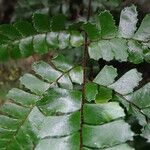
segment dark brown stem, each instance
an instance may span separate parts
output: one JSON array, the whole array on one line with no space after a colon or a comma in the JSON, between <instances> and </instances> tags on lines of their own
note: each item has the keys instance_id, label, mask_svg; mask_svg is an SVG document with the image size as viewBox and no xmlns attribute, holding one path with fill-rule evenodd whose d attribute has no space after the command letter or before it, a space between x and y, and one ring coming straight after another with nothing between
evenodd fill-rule
<instances>
[{"instance_id":1,"label":"dark brown stem","mask_svg":"<svg viewBox=\"0 0 150 150\"><path fill-rule=\"evenodd\" d=\"M83 146L82 131L84 119L83 112L83 108L85 101L85 92L86 76L87 61L87 57L88 43L87 45L88 41L88 38L86 32L85 35L84 46L83 55L82 62L83 72L83 76L82 91L82 97L81 108L80 112L81 112L80 129L80 150L82 150ZM89 0L88 9L87 20L88 22L90 17L91 11L91 0Z\"/></svg>"}]
</instances>

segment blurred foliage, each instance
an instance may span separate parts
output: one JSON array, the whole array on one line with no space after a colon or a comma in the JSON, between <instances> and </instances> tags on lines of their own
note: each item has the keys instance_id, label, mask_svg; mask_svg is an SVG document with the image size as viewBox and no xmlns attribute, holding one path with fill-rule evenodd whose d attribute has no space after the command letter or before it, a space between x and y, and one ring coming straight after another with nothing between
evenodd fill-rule
<instances>
[{"instance_id":1,"label":"blurred foliage","mask_svg":"<svg viewBox=\"0 0 150 150\"><path fill-rule=\"evenodd\" d=\"M8 64L1 64L0 67L0 103L1 103L7 98L5 97L7 93L12 87L17 86L18 82L18 78L19 78L21 73L21 69L14 65L13 66L7 63Z\"/></svg>"},{"instance_id":2,"label":"blurred foliage","mask_svg":"<svg viewBox=\"0 0 150 150\"><path fill-rule=\"evenodd\" d=\"M11 20L13 22L19 19L26 18L30 18L33 13L38 12L45 14L49 14L51 16L55 15L59 13L65 14L67 16L72 20L78 19L81 15L83 18L86 13L87 9L87 1L85 0L37 0L18 0L16 5L15 6L15 11ZM93 0L92 5L92 10L94 13L100 10L108 9L113 10L114 10L120 6L122 1L123 0L103 0L101 1L97 0Z\"/></svg>"}]
</instances>

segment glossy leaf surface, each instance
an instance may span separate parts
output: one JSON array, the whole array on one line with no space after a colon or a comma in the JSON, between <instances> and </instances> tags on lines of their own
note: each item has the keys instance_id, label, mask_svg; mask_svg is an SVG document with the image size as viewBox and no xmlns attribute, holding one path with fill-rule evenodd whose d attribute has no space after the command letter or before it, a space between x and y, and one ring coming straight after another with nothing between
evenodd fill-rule
<instances>
[{"instance_id":1,"label":"glossy leaf surface","mask_svg":"<svg viewBox=\"0 0 150 150\"><path fill-rule=\"evenodd\" d=\"M20 80L25 88L24 90L16 89L11 89L7 97L11 100L5 103L1 108L0 119L1 119L0 126L0 149L22 149L22 147L29 150L35 149L36 150L49 150L50 147L53 150L62 150L62 148L66 150L79 150L81 138L83 139L83 147L88 149L89 147L98 149L101 148L106 149L104 148L114 147L118 145L122 146L122 144L129 140L132 140L133 134L128 123L124 121L125 114L123 108L116 102L109 102L103 101L103 104L95 104L85 103L83 106L83 124L81 129L81 108L82 95L81 91L73 88L71 80L72 81L79 84L82 84L81 78L82 74L82 70L81 66L73 67L66 62L63 56L57 57L53 60L55 66L51 66L43 61L35 62L32 67L37 76L26 73ZM89 82L86 86L86 96L88 101L95 100L98 86L96 83ZM115 69L107 66L106 71L111 69L116 73ZM61 65L61 61L66 63L65 67ZM106 93L100 87L99 92ZM125 144L128 150L132 149ZM58 66L61 71L56 70ZM68 72L70 76L67 81ZM71 88L67 88L70 86L71 84Z\"/></svg>"}]
</instances>

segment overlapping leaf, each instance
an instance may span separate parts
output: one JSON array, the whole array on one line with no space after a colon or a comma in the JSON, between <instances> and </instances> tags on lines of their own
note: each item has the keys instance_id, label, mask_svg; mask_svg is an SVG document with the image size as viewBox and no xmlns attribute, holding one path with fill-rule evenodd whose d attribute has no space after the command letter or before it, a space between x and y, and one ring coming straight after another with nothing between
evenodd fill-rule
<instances>
[{"instance_id":1,"label":"overlapping leaf","mask_svg":"<svg viewBox=\"0 0 150 150\"><path fill-rule=\"evenodd\" d=\"M118 102L108 102L112 99L113 89L117 95L133 103L137 107L132 107L133 111L140 123L143 127L141 135L150 141L149 132L150 134L150 128L145 117L146 116L150 117L149 89L149 83L142 88L134 92L134 88L137 87L142 79L141 74L135 69L131 69L116 81L117 71L113 66L105 66L98 74L93 81L85 84L85 93L86 103L82 106L82 94L80 90L72 88L74 84L82 84L83 80L83 70L81 66L75 66L68 62L62 55L59 55L52 60L52 66L42 61L35 62L32 67L35 74L25 74L20 79L21 84L24 88L23 90L17 89L10 90L8 97L10 100L3 105L0 110L0 149L5 149L10 150L14 149L19 150L25 149L46 150L52 149L53 150L79 150L82 137L83 144L82 146L83 150L92 150L96 149L111 150L134 150L126 142L133 139L133 133L128 124L124 120L125 115L124 111ZM83 24L82 29L84 29L92 42L90 43L88 51L91 58L97 60L101 58L107 61L115 59L119 61L128 61L138 64L144 60L149 60L147 54L149 53L143 47L149 48L148 43L150 39L149 30L149 14L144 18L138 30L136 32L137 14L135 6L131 6L126 8L122 11L118 31L115 25L112 15L107 11L102 12L99 16L97 25L89 23ZM19 58L21 55L26 57L36 53L42 54L47 53L49 49L64 49L70 46L77 47L83 45L83 38L80 32L75 31L63 31L65 26L65 18L60 15L53 18L51 24L48 16L41 14L34 14L33 19L33 26L27 22L19 22L13 25L0 25L0 32L1 37L0 42L0 60L8 58L10 53L12 58ZM58 24L60 20L63 24ZM83 117L81 113L83 108Z\"/></svg>"},{"instance_id":2,"label":"overlapping leaf","mask_svg":"<svg viewBox=\"0 0 150 150\"><path fill-rule=\"evenodd\" d=\"M98 60L101 58L107 61L110 61L114 59L120 61L128 61L137 64L141 63L144 59L147 60L149 56L145 51L143 47L143 43L144 44L150 40L150 36L149 31L150 31L149 26L150 19L149 14L146 15L142 22L140 27L139 28L136 33L137 19L137 13L136 8L133 4L132 6L124 8L121 13L119 27L118 31L112 16L108 11L104 11L99 14L98 17L98 21L97 26L94 27L94 24L92 27L95 31L101 31L99 35L97 35L98 32L95 33L95 38L90 38L93 37L93 33L91 27L87 24L84 25L85 33L86 31L89 36L91 42L89 46L88 51L90 58L95 59L93 60ZM90 33L91 30L91 35Z\"/></svg>"},{"instance_id":3,"label":"overlapping leaf","mask_svg":"<svg viewBox=\"0 0 150 150\"><path fill-rule=\"evenodd\" d=\"M106 65L98 74L93 81L94 82L98 84L109 88L112 89L118 93L122 95L125 95L133 92L134 88L138 86L140 81L142 80L141 73L139 73L136 69L132 69L127 72L121 77L116 81L115 80L116 76L117 78L117 72L116 68L115 68L112 66L108 66Z\"/></svg>"},{"instance_id":4,"label":"overlapping leaf","mask_svg":"<svg viewBox=\"0 0 150 150\"><path fill-rule=\"evenodd\" d=\"M132 148L126 144L122 144L133 139L133 133L131 130L129 125L123 119L125 115L124 111L117 102L113 102L98 104L94 104L85 103L83 107L83 117L84 121L81 129L81 100L82 98L81 91L72 89L69 84L73 82L76 83L81 84L82 71L80 67L75 67L65 60L63 56L58 56L52 60L54 65L53 67L43 61L35 62L32 67L36 75L26 74L22 77L20 79L21 84L25 87L24 90L16 89L9 90L8 97L10 100L3 105L0 110L0 116L1 120L0 125L0 149L16 149L20 150L22 149L49 150L50 147L53 150L79 150L81 138L83 139L83 149L114 149L115 147L124 148L128 150L132 150ZM88 94L89 101L94 98L90 93L90 89L94 86L89 84L86 91ZM65 76L69 76L68 81L62 82L65 80L59 80ZM82 137L80 134L82 129Z\"/></svg>"},{"instance_id":5,"label":"overlapping leaf","mask_svg":"<svg viewBox=\"0 0 150 150\"><path fill-rule=\"evenodd\" d=\"M69 32L65 31L64 22L60 22L60 17L56 16L53 17L51 21L50 22L50 18L47 15L35 13L32 18L33 25L26 21L20 21L16 23L13 25L1 25L0 28L0 49L3 49L0 51L1 55L0 60L4 60L4 58L6 59L10 57L14 59L20 58L21 56L23 57L27 57L34 54L35 53L45 54L46 53L51 49L64 49L68 47L78 47L82 45L83 43L83 37L78 31L74 32ZM16 53L17 57L13 57ZM4 49L5 46L5 51ZM11 54L13 55L8 55Z\"/></svg>"},{"instance_id":6,"label":"overlapping leaf","mask_svg":"<svg viewBox=\"0 0 150 150\"><path fill-rule=\"evenodd\" d=\"M98 93L96 97L96 95L95 95L93 99L98 103L103 103L109 101L112 97L112 93L108 91L111 89L112 89L116 92L114 97L113 100L116 101L121 102L126 108L128 112L129 110L130 115L132 115L138 120L140 125L143 126L142 132L141 136L142 136L148 140L148 143L150 139L149 135L150 131L149 124L148 120L150 119L150 83L145 84L143 87L135 91L134 92L134 88L138 86L142 78L141 77L141 73L140 73L135 69L133 69L129 71L126 73L116 81L115 80L116 75L117 77L116 70L116 69L111 66L105 66L99 73L93 81L99 85L101 90L98 92L98 87L95 91L95 93ZM104 97L102 94L103 89L101 89L101 85L106 91ZM101 99L98 99L99 95L101 95L100 98ZM91 97L91 95L87 96L90 97Z\"/></svg>"},{"instance_id":7,"label":"overlapping leaf","mask_svg":"<svg viewBox=\"0 0 150 150\"><path fill-rule=\"evenodd\" d=\"M97 60L101 58L107 61L110 61L114 59L120 61L129 61L136 64L143 62L143 60L149 61L149 52L145 52L143 45L150 40L149 30L149 26L150 18L148 13L142 21L141 26L140 26L136 33L137 15L136 7L133 4L131 7L127 7L123 9L121 13L119 27L118 32L113 17L109 11L105 11L101 12L98 16L98 20L96 25L92 23L88 22L82 25L82 29L86 32L88 36L93 42L91 42L88 49L90 58ZM0 44L0 48L1 60L6 60L10 57L14 59L20 58L22 56L27 57L36 53L45 54L51 49L64 49L71 46L74 47L80 47L83 43L83 38L81 34L77 30L80 29L80 24L78 29L77 28L73 31L69 31L65 30L65 18L63 15L59 15L55 16L50 20L47 15L36 13L32 16L33 22L33 26L26 21L22 21L18 22L13 25L0 25L0 37L1 35Z\"/></svg>"},{"instance_id":8,"label":"overlapping leaf","mask_svg":"<svg viewBox=\"0 0 150 150\"><path fill-rule=\"evenodd\" d=\"M137 114L137 111L131 106L133 111L133 115L136 117L139 122L139 124L143 126L142 133L143 134L140 134L148 140L148 142L150 142L150 138L149 133L150 133L150 129L149 125L147 121L149 120L150 116L150 83L147 83L147 84L143 86L143 87L132 93L124 97L128 100L136 105L145 115L142 115L141 113L140 117L138 112Z\"/></svg>"}]
</instances>

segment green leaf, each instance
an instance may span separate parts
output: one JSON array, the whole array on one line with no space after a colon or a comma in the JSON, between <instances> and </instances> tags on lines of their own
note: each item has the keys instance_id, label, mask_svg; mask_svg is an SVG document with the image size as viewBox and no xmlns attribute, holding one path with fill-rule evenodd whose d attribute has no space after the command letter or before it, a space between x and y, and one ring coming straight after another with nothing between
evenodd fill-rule
<instances>
[{"instance_id":1,"label":"green leaf","mask_svg":"<svg viewBox=\"0 0 150 150\"><path fill-rule=\"evenodd\" d=\"M45 150L49 150L49 146L50 147L54 150L63 150L61 149L68 150L78 150L79 148L79 133L76 133L72 135L66 137L58 138L45 139L41 140L35 149L35 150L39 150L43 149Z\"/></svg>"},{"instance_id":2,"label":"green leaf","mask_svg":"<svg viewBox=\"0 0 150 150\"><path fill-rule=\"evenodd\" d=\"M29 39L33 38L33 42L34 52L42 54L44 54L48 52L48 47L52 49L61 48L59 49L64 49L70 46L70 35L69 33L65 31L58 33L54 32L48 32L50 27L49 21L47 17L45 15L36 13L33 17L34 28L32 25L26 21L20 21L14 24L14 26L10 25L1 25L0 28L1 39L0 42L2 44L8 44L8 47L10 47L15 44L13 43L12 42L12 41L21 43L21 53L24 58L33 54L32 44L28 44L31 43ZM72 40L71 42L73 46L78 47L82 45L83 43L83 38L79 32L73 32L72 35ZM18 53L17 57L14 57L14 53L18 51L16 49L13 51L12 58L16 59L17 58L22 56ZM42 33L39 34L35 32L34 26L39 32L47 32L49 33L44 34ZM46 21L41 21L43 19ZM28 30L29 28L30 30L30 31Z\"/></svg>"},{"instance_id":3,"label":"green leaf","mask_svg":"<svg viewBox=\"0 0 150 150\"><path fill-rule=\"evenodd\" d=\"M100 25L101 32L101 36L104 38L111 38L116 36L117 29L115 25L115 21L113 20L113 16L111 15L109 11L103 11L103 13L102 11L98 17L98 22Z\"/></svg>"},{"instance_id":4,"label":"green leaf","mask_svg":"<svg viewBox=\"0 0 150 150\"><path fill-rule=\"evenodd\" d=\"M113 60L114 56L114 54L111 48L110 42L107 40L99 40L101 41L91 43L89 46L88 50L90 58L93 58L95 60L100 60L98 59L102 58L107 61L109 61Z\"/></svg>"},{"instance_id":5,"label":"green leaf","mask_svg":"<svg viewBox=\"0 0 150 150\"><path fill-rule=\"evenodd\" d=\"M78 73L74 82L80 82L80 78L78 79L77 79L78 77L77 76L81 75L82 72L81 67L76 67L72 66L69 62L66 61L64 56L63 55L59 55L52 60L53 64L52 66L42 61L40 61L33 63L32 68L36 74L42 78L44 80L48 82L52 85L53 84L57 85L58 83L58 86L63 88L66 89L73 89L73 87L71 79L69 75L70 72L73 71L72 73L76 73L77 70L78 72ZM58 70L62 70L63 71L58 71Z\"/></svg>"},{"instance_id":6,"label":"green leaf","mask_svg":"<svg viewBox=\"0 0 150 150\"><path fill-rule=\"evenodd\" d=\"M132 38L134 34L134 33L136 30L136 25L138 20L137 17L137 11L135 6L133 4L132 6L124 8L121 12L119 27L119 35L124 38Z\"/></svg>"},{"instance_id":7,"label":"green leaf","mask_svg":"<svg viewBox=\"0 0 150 150\"><path fill-rule=\"evenodd\" d=\"M5 25L0 25L0 34L1 34L7 37L11 40L15 40L21 37L21 35L17 29L12 25L4 24Z\"/></svg>"},{"instance_id":8,"label":"green leaf","mask_svg":"<svg viewBox=\"0 0 150 150\"><path fill-rule=\"evenodd\" d=\"M84 107L84 122L90 125L100 125L106 123L107 123L114 120L118 118L121 118L125 116L124 110L119 106L119 103L115 102L108 102L110 103L96 104L85 104Z\"/></svg>"},{"instance_id":9,"label":"green leaf","mask_svg":"<svg viewBox=\"0 0 150 150\"><path fill-rule=\"evenodd\" d=\"M149 124L147 125L143 128L141 136L147 139L148 140L146 141L150 143L150 125Z\"/></svg>"},{"instance_id":10,"label":"green leaf","mask_svg":"<svg viewBox=\"0 0 150 150\"><path fill-rule=\"evenodd\" d=\"M45 120L44 118L43 123L41 129L39 133L39 136L42 138L44 138L48 136L52 137L61 136L65 136L78 131L80 128L80 123L79 125L80 119L80 114L78 111L67 115L61 116L51 116L45 117ZM58 128L58 130L55 130L55 128Z\"/></svg>"},{"instance_id":11,"label":"green leaf","mask_svg":"<svg viewBox=\"0 0 150 150\"><path fill-rule=\"evenodd\" d=\"M52 31L60 31L64 29L65 27L65 23L66 19L64 15L60 14L58 15L53 17L51 23L51 27Z\"/></svg>"},{"instance_id":12,"label":"green leaf","mask_svg":"<svg viewBox=\"0 0 150 150\"><path fill-rule=\"evenodd\" d=\"M126 40L118 38L113 38L115 39L111 39L110 42L111 48L114 53L115 59L119 61L127 61L128 53L127 51L128 49L127 45Z\"/></svg>"},{"instance_id":13,"label":"green leaf","mask_svg":"<svg viewBox=\"0 0 150 150\"><path fill-rule=\"evenodd\" d=\"M102 149L103 150L135 150L127 144L120 144L122 145L118 145L110 148ZM92 150L94 149L87 148L82 149L85 150Z\"/></svg>"},{"instance_id":14,"label":"green leaf","mask_svg":"<svg viewBox=\"0 0 150 150\"><path fill-rule=\"evenodd\" d=\"M20 80L21 84L25 86L25 87L29 89L34 93L38 95L42 95L46 90L49 90L47 89L51 86L47 83L42 81L36 77L31 74L26 74L20 78Z\"/></svg>"},{"instance_id":15,"label":"green leaf","mask_svg":"<svg viewBox=\"0 0 150 150\"><path fill-rule=\"evenodd\" d=\"M112 90L102 86L100 86L99 89L99 91L96 97L95 102L98 103L104 103L109 101L112 97Z\"/></svg>"},{"instance_id":16,"label":"green leaf","mask_svg":"<svg viewBox=\"0 0 150 150\"><path fill-rule=\"evenodd\" d=\"M111 145L107 143L112 143L112 145L113 146L117 144L119 144L130 139L132 139L133 134L130 129L129 125L122 120L114 121L111 123L103 124L110 121L124 116L125 115L123 109L117 104L119 103L112 102L114 103L106 104L98 104L100 105L92 104L85 104L84 107L84 116L85 114L84 120L85 124L83 126L83 141L89 145L93 145L89 147L95 147L99 148L99 144L95 145L95 141L90 142L89 140L89 136L94 138L94 140L96 140L96 143L100 143L100 141L97 141L101 134L98 135L98 132L102 133L106 131L108 131L109 135L111 135L111 138L107 137L104 141L105 144L101 146L106 148L106 142L108 147L109 146ZM43 99L42 99L38 102L38 106L42 112L46 115L51 115L58 114L62 119L68 112L72 111L76 111L73 109L80 109L81 105L78 104L82 101L78 100L81 99L81 95L79 92L75 91L70 91L61 89L53 88L54 89L49 89ZM47 149L46 150L49 148L44 144L43 146L43 142L49 143L53 142L54 149L56 149L56 144L62 143L63 148L67 148L68 149L74 147L74 143L70 142L70 147L65 147L68 142L68 140L64 143L63 131L67 132L70 127L65 130L64 129L55 131L55 135L52 136L56 137L56 133L61 133L55 138L43 138L37 146L39 148L43 147ZM122 132L126 134L120 139L121 134L119 134L120 136L119 137L112 135L115 133L122 133ZM61 125L59 128L66 127L62 125L65 123L61 123L61 120L59 121ZM90 136L92 131L95 131L95 132L93 132L95 136ZM65 138L71 138L69 133ZM77 141L79 142L79 136L80 135L76 136ZM76 132L70 135L77 135L76 134ZM91 114L94 118L89 117ZM79 144L78 142L77 149L79 148ZM85 123L92 124L90 126ZM53 125L52 128L55 128L55 125ZM90 127L87 132L87 127ZM63 102L66 105L62 105ZM72 107L69 107L71 103ZM113 128L109 128L110 125ZM46 134L45 137L49 137ZM53 134L53 129L51 134ZM101 132L98 130L101 129ZM112 139L114 142L111 142ZM65 103L62 101L66 101ZM105 128L107 129L103 129L103 127ZM97 131L97 135L96 133L96 129ZM104 125L98 125L100 124ZM80 122L75 122L78 123ZM117 131L119 132L114 132Z\"/></svg>"},{"instance_id":17,"label":"green leaf","mask_svg":"<svg viewBox=\"0 0 150 150\"><path fill-rule=\"evenodd\" d=\"M61 77L58 81L59 84L61 88L68 89L73 89L73 85L70 78L68 74L63 74L65 75Z\"/></svg>"},{"instance_id":18,"label":"green leaf","mask_svg":"<svg viewBox=\"0 0 150 150\"><path fill-rule=\"evenodd\" d=\"M93 81L94 82L100 85L107 86L113 83L115 78L116 78L117 74L117 70L112 66L106 66L108 65L104 66L104 67L95 78Z\"/></svg>"},{"instance_id":19,"label":"green leaf","mask_svg":"<svg viewBox=\"0 0 150 150\"><path fill-rule=\"evenodd\" d=\"M115 39L105 40L101 40L97 42L92 42L89 46L88 50L90 58L92 58L96 60L100 59L101 58L102 58L107 61L110 61L114 59L115 58L117 60L122 62L123 61L127 61L128 53L128 47L125 39L117 38L113 38Z\"/></svg>"},{"instance_id":20,"label":"green leaf","mask_svg":"<svg viewBox=\"0 0 150 150\"><path fill-rule=\"evenodd\" d=\"M130 129L129 125L122 120L119 120L112 122L99 126L84 125L83 128L83 142L84 146L95 148L105 148L107 144L108 148L109 147L116 145L128 140L132 140L133 133L130 130ZM124 136L122 136L122 133L124 133ZM88 137L87 135L88 133ZM102 134L99 134L100 133Z\"/></svg>"},{"instance_id":21,"label":"green leaf","mask_svg":"<svg viewBox=\"0 0 150 150\"><path fill-rule=\"evenodd\" d=\"M72 32L71 35L70 40L70 44L74 47L78 47L82 45L83 45L83 40L84 42L83 36L78 32Z\"/></svg>"},{"instance_id":22,"label":"green leaf","mask_svg":"<svg viewBox=\"0 0 150 150\"><path fill-rule=\"evenodd\" d=\"M26 21L19 21L14 24L14 25L17 30L23 35L21 36L26 36L24 37L29 36L36 34L36 32L33 26L31 26L33 25Z\"/></svg>"},{"instance_id":23,"label":"green leaf","mask_svg":"<svg viewBox=\"0 0 150 150\"><path fill-rule=\"evenodd\" d=\"M83 71L82 67L76 67L72 69L69 74L72 81L73 82L75 83L82 84L83 80Z\"/></svg>"},{"instance_id":24,"label":"green leaf","mask_svg":"<svg viewBox=\"0 0 150 150\"><path fill-rule=\"evenodd\" d=\"M150 52L147 52L144 57L145 61L148 63L150 63Z\"/></svg>"},{"instance_id":25,"label":"green leaf","mask_svg":"<svg viewBox=\"0 0 150 150\"><path fill-rule=\"evenodd\" d=\"M144 126L147 124L147 121L144 115L135 107L132 107L131 105L130 110L130 114L132 114L132 118L133 117L138 121L139 125Z\"/></svg>"},{"instance_id":26,"label":"green leaf","mask_svg":"<svg viewBox=\"0 0 150 150\"><path fill-rule=\"evenodd\" d=\"M133 89L138 86L140 81L142 80L141 73L139 73L136 69L132 69L126 73L119 79L114 83L108 86L110 88L123 95L128 94L134 91L133 90Z\"/></svg>"},{"instance_id":27,"label":"green leaf","mask_svg":"<svg viewBox=\"0 0 150 150\"><path fill-rule=\"evenodd\" d=\"M20 90L18 89L13 89L9 92L8 96L11 100L11 102L9 101L4 104L1 110L2 113L4 113L0 115L1 120L0 125L0 142L4 144L0 144L0 148L11 149L22 149L22 147L26 148L27 149L33 149L34 145L33 142L34 140L34 143L37 143L37 139L36 134L39 125L38 118L37 119L36 123L34 119L36 115L37 116L40 117L38 113L34 111L33 110L37 100L39 100L39 97L36 96ZM33 114L34 118L32 116ZM36 133L35 131L36 129Z\"/></svg>"},{"instance_id":28,"label":"green leaf","mask_svg":"<svg viewBox=\"0 0 150 150\"><path fill-rule=\"evenodd\" d=\"M150 40L150 30L149 29L150 23L149 19L150 21L150 14L147 14L143 20L138 30L135 34L134 38L141 41L146 41Z\"/></svg>"},{"instance_id":29,"label":"green leaf","mask_svg":"<svg viewBox=\"0 0 150 150\"><path fill-rule=\"evenodd\" d=\"M62 75L62 73L58 71L53 68L48 64L42 61L37 62L33 63L32 68L35 72L35 73L39 75L45 80L46 80L51 83L51 82L55 82L57 79L58 78Z\"/></svg>"},{"instance_id":30,"label":"green leaf","mask_svg":"<svg viewBox=\"0 0 150 150\"><path fill-rule=\"evenodd\" d=\"M20 51L19 44L18 42L13 42L15 43L11 46L10 50L11 48L10 53L11 58L16 59L21 58L21 56L22 56Z\"/></svg>"},{"instance_id":31,"label":"green leaf","mask_svg":"<svg viewBox=\"0 0 150 150\"><path fill-rule=\"evenodd\" d=\"M130 111L130 105L128 101L125 101L123 98L125 97L122 97L119 95L115 93L112 98L112 101L118 102L122 104L126 109L128 111Z\"/></svg>"},{"instance_id":32,"label":"green leaf","mask_svg":"<svg viewBox=\"0 0 150 150\"><path fill-rule=\"evenodd\" d=\"M42 14L34 13L32 18L33 22L33 24L35 28L38 32L43 32L50 31L50 20L48 16L49 15Z\"/></svg>"},{"instance_id":33,"label":"green leaf","mask_svg":"<svg viewBox=\"0 0 150 150\"><path fill-rule=\"evenodd\" d=\"M68 61L67 60L63 55L57 55L56 57L52 59L52 62L57 68L58 69L64 72L68 71L69 70L74 66Z\"/></svg>"},{"instance_id":34,"label":"green leaf","mask_svg":"<svg viewBox=\"0 0 150 150\"><path fill-rule=\"evenodd\" d=\"M22 90L16 88L12 88L14 89L11 89L7 95L7 99L8 98L14 101L14 102L26 107L31 107L29 106L35 105L36 102L40 99L39 96L37 96L33 94L31 94Z\"/></svg>"},{"instance_id":35,"label":"green leaf","mask_svg":"<svg viewBox=\"0 0 150 150\"><path fill-rule=\"evenodd\" d=\"M50 23L48 16L43 13L42 14L37 11L33 16L32 19L33 25L26 21L19 21L12 25L7 24L1 25L0 26L0 37L1 35L0 41L0 45L4 45L5 44L8 48L12 48L13 49L12 46L16 43L21 43L21 54L20 56L20 52L17 52L17 47L14 48L14 50L9 49L12 52L7 53L8 57L15 59L22 57L27 57L34 54L34 53L43 54L47 53L50 48L50 50L57 49L62 49L74 47L79 47L84 44L84 39L83 37L78 30L69 31L65 30L65 16L61 15L54 16ZM33 39L33 43L31 45L31 41L28 39ZM15 51L17 56L15 58ZM82 22L80 26L83 24Z\"/></svg>"},{"instance_id":36,"label":"green leaf","mask_svg":"<svg viewBox=\"0 0 150 150\"><path fill-rule=\"evenodd\" d=\"M89 82L87 84L86 82L85 88L85 92L86 100L89 102L93 101L94 99L95 101L96 96L98 93L98 87L95 83Z\"/></svg>"},{"instance_id":37,"label":"green leaf","mask_svg":"<svg viewBox=\"0 0 150 150\"><path fill-rule=\"evenodd\" d=\"M46 37L46 41L49 47L52 48L57 49L59 46L58 36L58 32L52 32L48 33Z\"/></svg>"},{"instance_id":38,"label":"green leaf","mask_svg":"<svg viewBox=\"0 0 150 150\"><path fill-rule=\"evenodd\" d=\"M7 137L10 143L6 145L11 149L13 147L18 147L15 142L15 140L19 140L19 146L23 146L26 148L31 149L35 146L35 149L43 149L48 150L50 145L54 150L64 148L70 150L71 147L74 150L79 148L80 143L79 134L78 130L80 129L80 112L78 111L69 114L54 116L44 116L34 105L31 111L25 116L23 116L27 118L24 123L21 117L21 126L18 124L14 124L13 121L17 121L15 119L11 120L11 126L18 131L14 131L16 135L13 137L14 133L11 133L9 137ZM115 146L116 144L120 144L128 140L132 140L133 133L131 131L129 125L122 120L115 121L105 124L102 124L112 120L122 117L124 117L124 113L122 108L118 104L113 102L114 103L100 105L92 104L85 104L84 111L86 122L93 123L90 126L86 124L83 125L83 137L84 145L91 145L91 147L98 147L96 148L102 147ZM4 121L4 116L3 119L3 126L1 123L1 127L5 127L10 128L7 123L8 120ZM93 111L94 118L90 120L88 111ZM92 131L95 135L92 141L89 140L89 135L90 137ZM54 98L48 100L55 100L56 102L56 97L59 97L57 92L56 96L52 94ZM31 145L31 141L35 143L35 145ZM56 106L60 105L57 100ZM57 107L58 112L60 107ZM106 137L102 139L103 135ZM4 134L5 136L6 132L5 130ZM57 147L61 145L61 148ZM79 95L74 93L76 96ZM101 132L102 134L97 135ZM49 106L54 106L53 104ZM93 124L98 124L96 126ZM98 116L94 114L98 114ZM100 141L96 139L100 139ZM59 101L62 102L62 100ZM104 111L104 113L101 112ZM5 147L5 145L2 146Z\"/></svg>"},{"instance_id":39,"label":"green leaf","mask_svg":"<svg viewBox=\"0 0 150 150\"><path fill-rule=\"evenodd\" d=\"M59 47L60 49L64 49L68 47L70 43L69 44L70 40L69 42L70 38L70 34L66 32L63 32L59 33L59 38L58 36L59 43Z\"/></svg>"},{"instance_id":40,"label":"green leaf","mask_svg":"<svg viewBox=\"0 0 150 150\"><path fill-rule=\"evenodd\" d=\"M48 50L48 48L46 42L46 35L44 34L41 34L34 36L33 43L34 51L37 53L43 54L47 52Z\"/></svg>"},{"instance_id":41,"label":"green leaf","mask_svg":"<svg viewBox=\"0 0 150 150\"><path fill-rule=\"evenodd\" d=\"M150 83L148 83L141 88L130 94L126 96L125 97L132 102L142 109L143 108L150 107L150 95L149 97L150 93Z\"/></svg>"},{"instance_id":42,"label":"green leaf","mask_svg":"<svg viewBox=\"0 0 150 150\"><path fill-rule=\"evenodd\" d=\"M58 88L52 88L47 91L47 92L41 100L40 102L39 100L37 104L40 109L45 115L50 115L59 114L70 113L79 110L81 106L81 93L78 91L73 90L69 90Z\"/></svg>"},{"instance_id":43,"label":"green leaf","mask_svg":"<svg viewBox=\"0 0 150 150\"><path fill-rule=\"evenodd\" d=\"M33 54L34 53L33 46L33 38L34 37L30 36L26 38L21 40L19 44L19 48L21 53L23 57L27 57Z\"/></svg>"},{"instance_id":44,"label":"green leaf","mask_svg":"<svg viewBox=\"0 0 150 150\"><path fill-rule=\"evenodd\" d=\"M149 118L150 118L150 107L146 108L144 108L142 109L145 115ZM146 117L144 118L146 119ZM146 120L146 121L147 121L148 120Z\"/></svg>"},{"instance_id":45,"label":"green leaf","mask_svg":"<svg viewBox=\"0 0 150 150\"><path fill-rule=\"evenodd\" d=\"M93 42L89 45L88 50L88 51L90 58L91 58L95 60L99 60L101 57L102 59L102 57L99 46L98 42Z\"/></svg>"},{"instance_id":46,"label":"green leaf","mask_svg":"<svg viewBox=\"0 0 150 150\"><path fill-rule=\"evenodd\" d=\"M82 103L82 94L80 90L69 89L73 85L69 83L70 78L76 83L82 83L83 73L82 67L74 67L70 69L69 73L70 77L68 75L68 71L60 76L56 76L59 71L56 70L58 65L60 66L58 57L55 61L57 66L53 65L54 68L42 61L36 62L33 65L33 69L38 77L31 74L25 74L20 80L23 85L25 91L18 89L13 89L9 92L8 97L10 100L1 107L0 120L0 144L0 148L5 149L21 149L23 148L29 150L33 149L38 150L44 149L45 150L49 150L50 146L54 150L80 150L80 142L82 137L84 148L91 148L98 149L116 147L116 145L123 147L125 146L121 145L133 138L133 133L130 128L130 124L129 126L123 119L125 115L124 111L117 102L112 102L100 104L89 104L91 103L81 105ZM91 92L90 89L94 87L95 89L92 94L90 92L88 98L94 97L97 88L96 84L92 83L87 86L86 91ZM81 110L82 109L83 113L81 116ZM83 116L83 121L81 125L82 118ZM51 87L50 85L49 81L51 81ZM82 136L80 133L82 129ZM56 73L55 77L52 76ZM56 86L57 82L59 87ZM52 79L56 78L55 81Z\"/></svg>"},{"instance_id":47,"label":"green leaf","mask_svg":"<svg viewBox=\"0 0 150 150\"><path fill-rule=\"evenodd\" d=\"M88 22L88 23L82 25L84 26L82 26L85 31L90 39L92 40L97 39L100 35L99 31L96 26L97 25L92 24Z\"/></svg>"},{"instance_id":48,"label":"green leaf","mask_svg":"<svg viewBox=\"0 0 150 150\"><path fill-rule=\"evenodd\" d=\"M129 55L128 59L129 61L135 63L133 64L138 64L142 62L144 57L142 46L141 44L135 41L132 41L132 40L128 42L128 48L129 46L128 52L129 50Z\"/></svg>"},{"instance_id":49,"label":"green leaf","mask_svg":"<svg viewBox=\"0 0 150 150\"><path fill-rule=\"evenodd\" d=\"M5 112L6 116L7 115L11 114L12 117L18 119L24 118L24 120L29 110L29 108L25 108L16 104L11 103L13 104L9 103L6 102L1 109L2 112Z\"/></svg>"},{"instance_id":50,"label":"green leaf","mask_svg":"<svg viewBox=\"0 0 150 150\"><path fill-rule=\"evenodd\" d=\"M100 51L102 57L104 60L109 61L113 60L114 56L116 57L117 60L117 56L115 56L116 54L114 55L114 53L113 53L113 49L112 49L110 44L109 41L106 40L102 40L98 42L99 50Z\"/></svg>"},{"instance_id":51,"label":"green leaf","mask_svg":"<svg viewBox=\"0 0 150 150\"><path fill-rule=\"evenodd\" d=\"M83 25L84 22L82 21L78 21L80 22L75 22L70 24L68 27L68 31L76 31L81 29Z\"/></svg>"}]
</instances>

